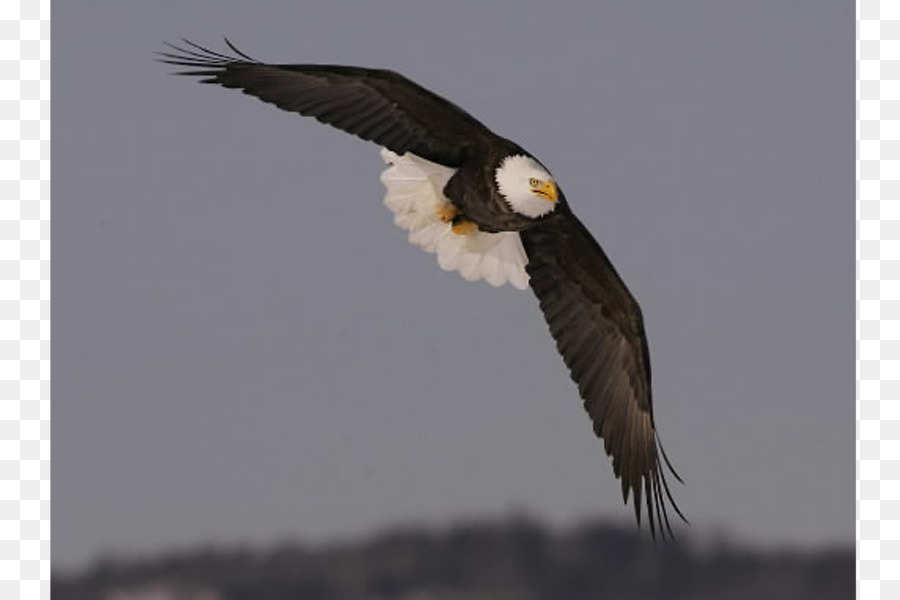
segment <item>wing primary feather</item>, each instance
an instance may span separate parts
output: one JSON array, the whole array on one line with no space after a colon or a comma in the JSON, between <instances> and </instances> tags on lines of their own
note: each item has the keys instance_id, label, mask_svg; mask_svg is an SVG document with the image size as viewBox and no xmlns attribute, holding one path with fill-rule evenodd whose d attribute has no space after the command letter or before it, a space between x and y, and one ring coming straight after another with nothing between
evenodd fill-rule
<instances>
[{"instance_id":1,"label":"wing primary feather","mask_svg":"<svg viewBox=\"0 0 900 600\"><path fill-rule=\"evenodd\" d=\"M199 69L205 69L213 68L218 69L218 73L232 63L218 62L211 60L194 58L186 55L177 55L165 52L156 52L156 54L163 57L156 59L161 63L189 67Z\"/></svg>"},{"instance_id":2,"label":"wing primary feather","mask_svg":"<svg viewBox=\"0 0 900 600\"><path fill-rule=\"evenodd\" d=\"M641 480L639 479L634 487L634 507L636 519L639 528L641 524L641 507L642 497Z\"/></svg>"},{"instance_id":3,"label":"wing primary feather","mask_svg":"<svg viewBox=\"0 0 900 600\"><path fill-rule=\"evenodd\" d=\"M666 529L668 529L669 536L672 537L671 527L669 523L664 501L660 492L659 473L658 468L651 469L651 475L653 479L653 484L656 498L655 505L657 520L661 534L665 541Z\"/></svg>"},{"instance_id":4,"label":"wing primary feather","mask_svg":"<svg viewBox=\"0 0 900 600\"><path fill-rule=\"evenodd\" d=\"M235 58L210 49L185 38L182 38L182 42L205 54L210 57L214 57L225 60L229 62L235 62Z\"/></svg>"},{"instance_id":5,"label":"wing primary feather","mask_svg":"<svg viewBox=\"0 0 900 600\"><path fill-rule=\"evenodd\" d=\"M663 446L659 437L658 432L655 433L657 443L664 461L672 474L676 479L680 483L684 484L683 480L673 466L668 457ZM656 429L654 425L654 430Z\"/></svg>"},{"instance_id":6,"label":"wing primary feather","mask_svg":"<svg viewBox=\"0 0 900 600\"><path fill-rule=\"evenodd\" d=\"M620 436L618 443L618 448L615 453L622 457L623 469L623 482L627 482L630 486L634 485L632 469L633 455L632 437L631 436L633 427L636 425L633 413L635 405L635 403L626 403L624 413L618 427Z\"/></svg>"},{"instance_id":7,"label":"wing primary feather","mask_svg":"<svg viewBox=\"0 0 900 600\"><path fill-rule=\"evenodd\" d=\"M684 515L678 506L673 497L670 491L664 472L661 479L663 489L672 507L681 519L687 524L689 524L689 521Z\"/></svg>"},{"instance_id":8,"label":"wing primary feather","mask_svg":"<svg viewBox=\"0 0 900 600\"><path fill-rule=\"evenodd\" d=\"M647 487L646 504L649 526L651 537L655 544L656 540L656 525L654 515L653 506L655 502L655 489L652 483L651 477L648 475L644 475L641 479L646 482Z\"/></svg>"},{"instance_id":9,"label":"wing primary feather","mask_svg":"<svg viewBox=\"0 0 900 600\"><path fill-rule=\"evenodd\" d=\"M166 52L156 52L157 55L165 57L157 60L162 63L195 68L223 67L228 63L220 62L219 63L208 60L196 59Z\"/></svg>"},{"instance_id":10,"label":"wing primary feather","mask_svg":"<svg viewBox=\"0 0 900 600\"><path fill-rule=\"evenodd\" d=\"M241 57L252 63L260 64L260 61L249 56L240 50L226 37L223 38L225 42L229 48Z\"/></svg>"},{"instance_id":11,"label":"wing primary feather","mask_svg":"<svg viewBox=\"0 0 900 600\"><path fill-rule=\"evenodd\" d=\"M166 64L171 64L189 66L199 68L216 66L214 67L224 68L228 63L224 61L217 61L206 58L202 58L191 56L186 53L180 54L176 54L169 52L157 51L155 54L162 57L157 60Z\"/></svg>"},{"instance_id":12,"label":"wing primary feather","mask_svg":"<svg viewBox=\"0 0 900 600\"><path fill-rule=\"evenodd\" d=\"M157 54L163 54L167 56L168 60L163 62L178 62L186 64L189 63L198 67L209 66L214 66L218 68L225 68L229 65L234 63L234 59L222 59L199 53L165 41L166 46L173 50L177 54L169 53L157 52Z\"/></svg>"},{"instance_id":13,"label":"wing primary feather","mask_svg":"<svg viewBox=\"0 0 900 600\"><path fill-rule=\"evenodd\" d=\"M207 63L215 62L220 63L229 63L234 61L234 58L224 57L216 58L206 53L201 53L195 50L182 47L164 40L163 44L179 54L178 55L168 54L170 56L177 58L184 58L185 55L193 57L200 61Z\"/></svg>"},{"instance_id":14,"label":"wing primary feather","mask_svg":"<svg viewBox=\"0 0 900 600\"><path fill-rule=\"evenodd\" d=\"M663 502L663 514L665 521L666 528L667 528L670 539L674 541L675 539L674 531L673 531L665 504ZM665 474L661 473L660 477L663 482L663 490L665 484L664 482ZM662 492L660 492L660 497L662 500Z\"/></svg>"}]
</instances>

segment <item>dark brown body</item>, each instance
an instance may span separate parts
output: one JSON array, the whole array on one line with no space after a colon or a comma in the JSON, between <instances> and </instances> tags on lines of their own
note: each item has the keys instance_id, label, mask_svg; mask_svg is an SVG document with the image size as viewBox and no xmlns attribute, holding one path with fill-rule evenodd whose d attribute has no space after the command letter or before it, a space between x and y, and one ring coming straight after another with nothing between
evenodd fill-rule
<instances>
[{"instance_id":1,"label":"dark brown body","mask_svg":"<svg viewBox=\"0 0 900 600\"><path fill-rule=\"evenodd\" d=\"M489 232L510 231L520 231L538 224L543 219L534 219L514 212L498 190L495 181L495 174L503 160L508 156L517 155L531 156L528 152L512 142L503 138L495 138L496 142L485 148L473 148L457 172L448 182L443 193L459 210L464 217L476 223L480 230Z\"/></svg>"}]
</instances>

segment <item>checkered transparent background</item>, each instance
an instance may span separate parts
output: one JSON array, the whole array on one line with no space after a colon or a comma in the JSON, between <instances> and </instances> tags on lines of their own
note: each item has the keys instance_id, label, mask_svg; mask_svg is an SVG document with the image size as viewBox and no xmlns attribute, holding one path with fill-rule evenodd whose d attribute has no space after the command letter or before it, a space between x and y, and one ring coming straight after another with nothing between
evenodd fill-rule
<instances>
[{"instance_id":1,"label":"checkered transparent background","mask_svg":"<svg viewBox=\"0 0 900 600\"><path fill-rule=\"evenodd\" d=\"M0 274L0 457L0 598L49 598L50 552L49 289L49 103L50 53L49 0L3 0L0 4Z\"/></svg>"},{"instance_id":2,"label":"checkered transparent background","mask_svg":"<svg viewBox=\"0 0 900 600\"><path fill-rule=\"evenodd\" d=\"M858 569L860 598L900 598L900 239L900 70L900 1L884 0L880 3L860 0L858 7L858 173L859 177L858 210L858 425Z\"/></svg>"}]
</instances>

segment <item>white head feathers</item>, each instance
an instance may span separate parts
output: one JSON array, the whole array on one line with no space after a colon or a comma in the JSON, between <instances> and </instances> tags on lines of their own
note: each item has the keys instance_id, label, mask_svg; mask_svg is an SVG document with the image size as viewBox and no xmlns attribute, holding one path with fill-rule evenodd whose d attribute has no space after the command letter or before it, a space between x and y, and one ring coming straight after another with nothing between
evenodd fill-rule
<instances>
[{"instance_id":1,"label":"white head feathers","mask_svg":"<svg viewBox=\"0 0 900 600\"><path fill-rule=\"evenodd\" d=\"M537 218L545 215L556 209L556 188L551 175L533 158L522 155L513 155L505 158L495 172L495 181L502 196L513 211L531 218ZM552 190L552 200L546 196L548 190ZM537 192L544 190L543 194Z\"/></svg>"}]
</instances>

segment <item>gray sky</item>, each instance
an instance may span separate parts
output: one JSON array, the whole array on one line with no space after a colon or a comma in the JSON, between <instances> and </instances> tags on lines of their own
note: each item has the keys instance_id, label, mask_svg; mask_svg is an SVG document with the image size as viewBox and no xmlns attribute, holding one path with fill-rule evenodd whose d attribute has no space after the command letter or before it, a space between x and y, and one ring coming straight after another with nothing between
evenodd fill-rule
<instances>
[{"instance_id":1,"label":"gray sky","mask_svg":"<svg viewBox=\"0 0 900 600\"><path fill-rule=\"evenodd\" d=\"M448 2L327 3L208 1L146 3L96 0L54 5L54 557L57 567L74 567L102 552L148 552L209 542L262 543L288 538L333 539L404 521L430 522L523 509L561 524L595 513L632 518L531 293L464 281L439 269L434 258L408 244L383 205L378 147L229 90L196 84L151 61L162 40L184 36L218 47L226 34L249 53L270 62L330 62L394 68L463 106L495 131L522 144L551 168L576 212L602 244L644 309L653 365L656 416L667 451L688 483L674 491L698 533L725 530L753 543L790 544L848 541L854 536L853 231L853 7L835 0L724 2L717 0L583 3L583 9L551 9L545 1L490 2L470 10Z\"/></svg>"}]
</instances>

